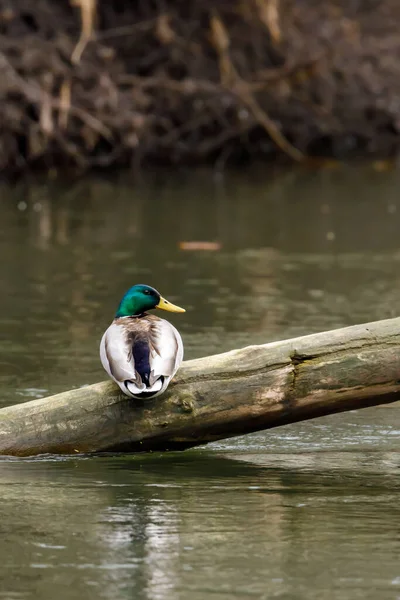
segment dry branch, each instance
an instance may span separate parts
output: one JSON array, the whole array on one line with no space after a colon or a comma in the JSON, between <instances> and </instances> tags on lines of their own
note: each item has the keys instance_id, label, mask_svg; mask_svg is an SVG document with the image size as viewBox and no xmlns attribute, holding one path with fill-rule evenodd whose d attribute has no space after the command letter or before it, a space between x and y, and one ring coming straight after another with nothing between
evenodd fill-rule
<instances>
[{"instance_id":1,"label":"dry branch","mask_svg":"<svg viewBox=\"0 0 400 600\"><path fill-rule=\"evenodd\" d=\"M252 346L223 354L185 362L166 394L153 400L137 401L124 397L112 382L104 382L0 410L0 454L23 456L45 453L64 453L118 451L130 452L161 449L181 449L221 439L334 413L396 401L400 399L400 318L396 318L259 346Z\"/></svg>"},{"instance_id":2,"label":"dry branch","mask_svg":"<svg viewBox=\"0 0 400 600\"><path fill-rule=\"evenodd\" d=\"M86 168L96 165L137 165L142 161L168 163L218 161L220 156L239 161L249 156L286 157L300 162L308 153L342 157L352 153L394 155L400 144L399 66L400 36L395 25L400 20L400 5L397 0L383 0L371 11L367 3L353 3L343 0L322 2L287 0L235 0L231 2L198 0L189 3L101 2L94 0L65 0L60 2L15 0L1 12L0 55L0 94L2 109L0 116L0 170L4 172L38 166L46 167L76 164Z\"/></svg>"}]
</instances>

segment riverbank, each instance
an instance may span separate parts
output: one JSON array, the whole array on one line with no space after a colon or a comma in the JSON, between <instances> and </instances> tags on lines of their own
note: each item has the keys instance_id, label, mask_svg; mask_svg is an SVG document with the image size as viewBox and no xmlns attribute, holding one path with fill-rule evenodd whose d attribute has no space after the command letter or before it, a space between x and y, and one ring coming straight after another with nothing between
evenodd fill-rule
<instances>
[{"instance_id":1,"label":"riverbank","mask_svg":"<svg viewBox=\"0 0 400 600\"><path fill-rule=\"evenodd\" d=\"M16 0L0 10L0 94L3 102L0 117L0 168L5 175L30 169L76 166L81 170L158 164L241 163L260 156L268 160L284 159L302 162L308 155L349 159L355 156L386 157L397 155L400 141L400 36L397 25L400 19L400 5L394 0L358 4L344 0L327 2L284 0L236 0L228 3L194 0L188 5L173 1L162 7L150 3L104 2L96 4L96 0L74 0L74 6L66 0Z\"/></svg>"}]
</instances>

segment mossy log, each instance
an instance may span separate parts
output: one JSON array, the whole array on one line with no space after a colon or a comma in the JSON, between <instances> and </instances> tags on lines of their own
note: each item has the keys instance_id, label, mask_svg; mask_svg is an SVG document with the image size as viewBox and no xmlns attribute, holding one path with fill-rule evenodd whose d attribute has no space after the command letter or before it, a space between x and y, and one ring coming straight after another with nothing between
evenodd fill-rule
<instances>
[{"instance_id":1,"label":"mossy log","mask_svg":"<svg viewBox=\"0 0 400 600\"><path fill-rule=\"evenodd\" d=\"M182 449L226 438L339 412L393 402L400 399L400 318L396 318L242 349L185 362L165 394L152 400L138 401L123 396L112 381L99 383L46 398L0 409L0 454L22 456L50 453L61 454L96 452L131 452L155 450Z\"/></svg>"}]
</instances>

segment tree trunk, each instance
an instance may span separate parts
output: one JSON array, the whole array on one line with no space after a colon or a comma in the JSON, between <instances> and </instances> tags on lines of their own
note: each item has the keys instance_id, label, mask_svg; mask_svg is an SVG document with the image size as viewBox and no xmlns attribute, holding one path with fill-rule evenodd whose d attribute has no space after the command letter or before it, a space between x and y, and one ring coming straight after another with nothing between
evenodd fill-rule
<instances>
[{"instance_id":1,"label":"tree trunk","mask_svg":"<svg viewBox=\"0 0 400 600\"><path fill-rule=\"evenodd\" d=\"M0 454L22 456L49 453L57 454L112 451L133 452L148 450L182 449L221 439L334 413L396 401L400 399L400 317L258 346L252 346L222 354L185 362L174 381L162 397L141 401L126 398L111 380L0 410Z\"/></svg>"}]
</instances>

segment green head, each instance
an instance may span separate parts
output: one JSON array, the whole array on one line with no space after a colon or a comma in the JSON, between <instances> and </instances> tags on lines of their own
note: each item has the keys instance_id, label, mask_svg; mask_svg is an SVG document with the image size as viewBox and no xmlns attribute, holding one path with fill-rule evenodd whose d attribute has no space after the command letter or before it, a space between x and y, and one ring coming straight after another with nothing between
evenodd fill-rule
<instances>
[{"instance_id":1,"label":"green head","mask_svg":"<svg viewBox=\"0 0 400 600\"><path fill-rule=\"evenodd\" d=\"M131 316L138 316L151 309L157 308L173 312L185 312L185 310L169 302L162 297L157 290L149 286L141 284L137 284L130 288L123 297L120 303L116 314L116 318Z\"/></svg>"}]
</instances>

